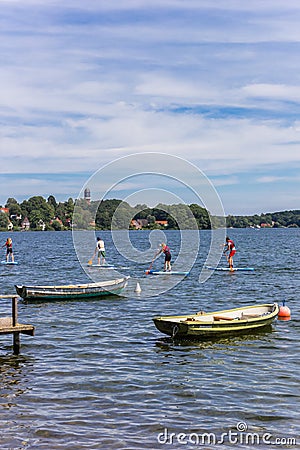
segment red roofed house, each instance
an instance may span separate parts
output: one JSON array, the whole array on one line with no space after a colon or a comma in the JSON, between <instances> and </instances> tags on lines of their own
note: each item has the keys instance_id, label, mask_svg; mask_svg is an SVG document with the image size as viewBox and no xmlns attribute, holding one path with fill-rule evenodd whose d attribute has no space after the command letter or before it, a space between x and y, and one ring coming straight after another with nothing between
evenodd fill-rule
<instances>
[{"instance_id":1,"label":"red roofed house","mask_svg":"<svg viewBox=\"0 0 300 450\"><path fill-rule=\"evenodd\" d=\"M30 228L30 223L27 217L25 217L21 224L21 229L24 230L29 230Z\"/></svg>"},{"instance_id":2,"label":"red roofed house","mask_svg":"<svg viewBox=\"0 0 300 450\"><path fill-rule=\"evenodd\" d=\"M164 227L168 226L168 221L166 220L156 220L155 223L160 225L162 226L166 226Z\"/></svg>"}]
</instances>

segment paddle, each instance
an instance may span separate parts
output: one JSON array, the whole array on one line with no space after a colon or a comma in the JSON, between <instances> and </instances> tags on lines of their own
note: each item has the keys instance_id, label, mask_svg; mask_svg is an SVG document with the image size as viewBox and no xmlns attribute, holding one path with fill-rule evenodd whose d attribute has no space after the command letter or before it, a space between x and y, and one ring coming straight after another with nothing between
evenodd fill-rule
<instances>
[{"instance_id":1,"label":"paddle","mask_svg":"<svg viewBox=\"0 0 300 450\"><path fill-rule=\"evenodd\" d=\"M152 260L148 270L144 272L146 273L147 276L149 274L152 267L154 261L156 257L159 253L158 251L154 256Z\"/></svg>"},{"instance_id":2,"label":"paddle","mask_svg":"<svg viewBox=\"0 0 300 450\"><path fill-rule=\"evenodd\" d=\"M95 258L96 253L94 253L92 257L88 262L88 265L92 265L93 261L94 256Z\"/></svg>"},{"instance_id":3,"label":"paddle","mask_svg":"<svg viewBox=\"0 0 300 450\"><path fill-rule=\"evenodd\" d=\"M149 274L153 264L155 258L154 258L151 263L148 270L144 272L146 273L147 276Z\"/></svg>"}]
</instances>

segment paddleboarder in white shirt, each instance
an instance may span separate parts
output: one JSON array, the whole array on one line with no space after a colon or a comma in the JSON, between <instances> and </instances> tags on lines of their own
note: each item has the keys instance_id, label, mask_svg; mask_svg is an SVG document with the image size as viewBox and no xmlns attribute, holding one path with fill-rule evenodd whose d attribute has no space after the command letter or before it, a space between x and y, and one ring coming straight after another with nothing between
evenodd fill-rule
<instances>
[{"instance_id":1,"label":"paddleboarder in white shirt","mask_svg":"<svg viewBox=\"0 0 300 450\"><path fill-rule=\"evenodd\" d=\"M105 249L105 245L103 240L99 237L97 239L97 245L95 251L95 255L97 251L98 253L98 265L103 265L106 263L105 256L106 256Z\"/></svg>"}]
</instances>

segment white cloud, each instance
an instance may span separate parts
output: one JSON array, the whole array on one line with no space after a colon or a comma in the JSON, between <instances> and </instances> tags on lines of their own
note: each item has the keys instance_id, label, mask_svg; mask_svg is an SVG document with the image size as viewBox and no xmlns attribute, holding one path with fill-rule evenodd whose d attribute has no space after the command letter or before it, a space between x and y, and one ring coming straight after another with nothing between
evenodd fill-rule
<instances>
[{"instance_id":1,"label":"white cloud","mask_svg":"<svg viewBox=\"0 0 300 450\"><path fill-rule=\"evenodd\" d=\"M300 65L298 56L300 5L298 1L267 1L237 2L232 0L208 1L153 0L149 9L149 1L127 0L123 2L56 1L29 0L25 3L17 1L0 1L2 10L0 44L2 59L0 105L1 173L25 173L46 174L92 172L111 160L127 154L149 151L170 153L191 160L210 176L215 176L219 186L230 186L238 182L241 174L253 171L253 178L272 182L281 177L280 168L290 172L299 162L299 122L297 118L300 100L298 76ZM294 178L294 188L299 180Z\"/></svg>"},{"instance_id":2,"label":"white cloud","mask_svg":"<svg viewBox=\"0 0 300 450\"><path fill-rule=\"evenodd\" d=\"M2 158L2 169L3 173L20 172L35 172L46 173L52 170L56 172L91 171L110 160L125 154L148 151L165 152L184 157L200 164L200 168L212 174L227 175L233 172L251 170L271 164L294 163L300 160L299 147L289 143L299 139L298 127L279 127L277 121L269 121L261 123L250 120L228 119L210 120L191 114L186 115L163 112L142 111L138 109L115 105L115 115L106 119L97 118L77 119L70 119L59 126L12 126L2 129L2 146L9 150ZM17 158L12 166L11 157Z\"/></svg>"},{"instance_id":3,"label":"white cloud","mask_svg":"<svg viewBox=\"0 0 300 450\"><path fill-rule=\"evenodd\" d=\"M282 100L288 102L300 102L300 86L294 85L296 86L291 86L275 84L253 84L244 87L243 90L247 96L254 97L269 98L267 99Z\"/></svg>"},{"instance_id":4,"label":"white cloud","mask_svg":"<svg viewBox=\"0 0 300 450\"><path fill-rule=\"evenodd\" d=\"M276 176L268 175L270 176L266 176L258 177L257 180L258 183L271 183L271 184L279 182L300 182L300 176Z\"/></svg>"}]
</instances>

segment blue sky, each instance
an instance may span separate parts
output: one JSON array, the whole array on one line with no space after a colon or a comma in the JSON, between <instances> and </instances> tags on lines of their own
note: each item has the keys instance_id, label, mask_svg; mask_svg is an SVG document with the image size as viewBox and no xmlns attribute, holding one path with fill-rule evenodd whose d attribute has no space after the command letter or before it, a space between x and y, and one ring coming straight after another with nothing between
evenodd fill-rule
<instances>
[{"instance_id":1,"label":"blue sky","mask_svg":"<svg viewBox=\"0 0 300 450\"><path fill-rule=\"evenodd\" d=\"M54 195L59 201L77 197L82 187L95 171L118 158L146 152L165 153L185 159L198 167L213 183L222 201L226 214L252 214L300 208L299 195L300 171L300 2L296 0L223 0L125 0L121 1L67 0L0 0L1 91L0 96L1 151L0 204L4 205L8 197L15 197L19 202L34 195ZM127 195L143 187L141 177L137 177ZM145 169L142 165L135 172Z\"/></svg>"}]
</instances>

